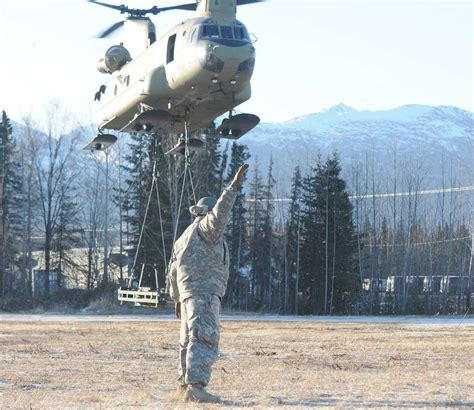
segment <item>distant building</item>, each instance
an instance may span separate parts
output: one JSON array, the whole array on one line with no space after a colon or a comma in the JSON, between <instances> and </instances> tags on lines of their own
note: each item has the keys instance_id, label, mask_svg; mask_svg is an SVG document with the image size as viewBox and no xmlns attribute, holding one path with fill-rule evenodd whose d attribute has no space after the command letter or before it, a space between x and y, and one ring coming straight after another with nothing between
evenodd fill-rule
<instances>
[{"instance_id":1,"label":"distant building","mask_svg":"<svg viewBox=\"0 0 474 410\"><path fill-rule=\"evenodd\" d=\"M58 291L58 274L56 270L49 270L49 283L48 280L47 270L38 269L33 271L33 295L36 297L40 297L53 294Z\"/></svg>"}]
</instances>

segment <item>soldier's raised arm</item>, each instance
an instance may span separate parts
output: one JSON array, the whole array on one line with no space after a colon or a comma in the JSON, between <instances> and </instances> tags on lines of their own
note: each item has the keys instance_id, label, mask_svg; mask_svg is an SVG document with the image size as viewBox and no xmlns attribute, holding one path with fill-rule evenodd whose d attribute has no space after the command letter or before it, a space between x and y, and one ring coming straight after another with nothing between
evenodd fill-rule
<instances>
[{"instance_id":1,"label":"soldier's raised arm","mask_svg":"<svg viewBox=\"0 0 474 410\"><path fill-rule=\"evenodd\" d=\"M238 170L232 182L228 188L224 190L213 209L199 222L199 233L203 240L210 244L216 242L223 234L228 221L237 195L237 191L244 181L246 172L248 169L248 165L244 164Z\"/></svg>"}]
</instances>

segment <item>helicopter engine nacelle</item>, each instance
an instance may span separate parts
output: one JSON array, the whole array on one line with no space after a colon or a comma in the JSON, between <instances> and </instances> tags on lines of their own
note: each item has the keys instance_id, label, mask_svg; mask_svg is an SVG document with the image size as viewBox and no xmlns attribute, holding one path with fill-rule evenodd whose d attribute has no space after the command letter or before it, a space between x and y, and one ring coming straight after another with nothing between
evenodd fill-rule
<instances>
[{"instance_id":1,"label":"helicopter engine nacelle","mask_svg":"<svg viewBox=\"0 0 474 410\"><path fill-rule=\"evenodd\" d=\"M114 45L107 50L104 58L100 59L97 66L98 70L102 73L113 73L121 68L132 59L129 52L126 48L121 45Z\"/></svg>"}]
</instances>

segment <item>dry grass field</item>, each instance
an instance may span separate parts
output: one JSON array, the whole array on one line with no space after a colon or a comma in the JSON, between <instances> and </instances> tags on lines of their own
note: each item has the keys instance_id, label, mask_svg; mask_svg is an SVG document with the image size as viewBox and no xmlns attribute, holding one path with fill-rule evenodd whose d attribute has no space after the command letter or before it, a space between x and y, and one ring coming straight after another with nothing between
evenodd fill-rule
<instances>
[{"instance_id":1,"label":"dry grass field","mask_svg":"<svg viewBox=\"0 0 474 410\"><path fill-rule=\"evenodd\" d=\"M262 322L223 322L220 359L215 366L209 390L220 395L225 402L219 407L299 408L304 407L397 407L441 407L474 408L474 326L457 326L429 325ZM211 406L186 405L175 402L173 398L176 374L178 322L65 322L0 322L0 408L206 408Z\"/></svg>"}]
</instances>

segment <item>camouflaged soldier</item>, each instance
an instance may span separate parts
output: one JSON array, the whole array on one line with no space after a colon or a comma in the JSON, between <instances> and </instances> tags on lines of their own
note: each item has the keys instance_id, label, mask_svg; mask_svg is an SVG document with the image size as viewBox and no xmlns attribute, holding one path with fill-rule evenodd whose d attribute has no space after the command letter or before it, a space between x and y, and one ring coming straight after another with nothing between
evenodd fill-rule
<instances>
[{"instance_id":1,"label":"camouflaged soldier","mask_svg":"<svg viewBox=\"0 0 474 410\"><path fill-rule=\"evenodd\" d=\"M196 218L175 243L169 273L170 294L176 303L176 316L181 319L178 389L178 397L184 401L205 402L219 402L220 398L205 391L211 377L211 367L217 359L220 334L220 322L219 317L221 300L225 293L229 274L229 255L228 248L223 236L238 190L244 179L248 164L240 167L231 184L222 194L218 200L208 197L202 199L189 210Z\"/></svg>"}]
</instances>

